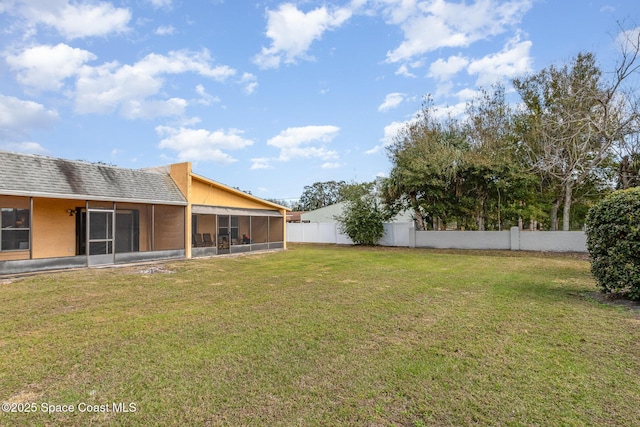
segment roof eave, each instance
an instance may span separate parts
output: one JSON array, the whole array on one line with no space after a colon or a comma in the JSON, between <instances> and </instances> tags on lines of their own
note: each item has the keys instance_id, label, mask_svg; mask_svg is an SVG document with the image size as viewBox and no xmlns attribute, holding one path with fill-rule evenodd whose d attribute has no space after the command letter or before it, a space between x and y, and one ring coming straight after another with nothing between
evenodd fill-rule
<instances>
[{"instance_id":1,"label":"roof eave","mask_svg":"<svg viewBox=\"0 0 640 427\"><path fill-rule=\"evenodd\" d=\"M115 198L106 196L86 195L52 193L38 192L15 191L0 190L0 196L11 196L32 197L49 198L58 199L81 200L104 201L110 201L124 203L155 204L187 206L187 201L177 201L159 200L145 199L123 198L119 197Z\"/></svg>"}]
</instances>

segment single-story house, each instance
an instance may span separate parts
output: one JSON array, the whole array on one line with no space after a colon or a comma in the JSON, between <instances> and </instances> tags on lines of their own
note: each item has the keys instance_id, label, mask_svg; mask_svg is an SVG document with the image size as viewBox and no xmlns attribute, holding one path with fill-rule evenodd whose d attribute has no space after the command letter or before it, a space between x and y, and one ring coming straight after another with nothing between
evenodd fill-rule
<instances>
[{"instance_id":1,"label":"single-story house","mask_svg":"<svg viewBox=\"0 0 640 427\"><path fill-rule=\"evenodd\" d=\"M286 248L286 208L253 196L193 173L191 163L187 162L155 168L136 170L42 156L0 151L0 274L12 274L40 270L127 263L151 260L195 257Z\"/></svg>"},{"instance_id":2,"label":"single-story house","mask_svg":"<svg viewBox=\"0 0 640 427\"><path fill-rule=\"evenodd\" d=\"M311 211L305 212L300 215L300 222L317 223L337 223L336 216L342 215L347 203L343 201ZM388 222L393 223L398 223L413 222L413 217L411 211L403 211L398 214Z\"/></svg>"}]
</instances>

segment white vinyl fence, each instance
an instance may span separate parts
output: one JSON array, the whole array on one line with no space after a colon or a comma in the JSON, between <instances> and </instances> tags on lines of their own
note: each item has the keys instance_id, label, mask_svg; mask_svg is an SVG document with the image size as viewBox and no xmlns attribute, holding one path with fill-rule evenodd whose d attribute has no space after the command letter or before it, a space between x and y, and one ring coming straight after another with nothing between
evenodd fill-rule
<instances>
[{"instance_id":1,"label":"white vinyl fence","mask_svg":"<svg viewBox=\"0 0 640 427\"><path fill-rule=\"evenodd\" d=\"M586 234L581 231L524 231L514 227L507 231L416 231L413 223L384 223L384 234L378 243L383 246L414 247L449 249L492 249L560 252L587 252L586 241ZM314 243L352 244L350 238L339 231L339 224L333 223L287 223L287 242Z\"/></svg>"}]
</instances>

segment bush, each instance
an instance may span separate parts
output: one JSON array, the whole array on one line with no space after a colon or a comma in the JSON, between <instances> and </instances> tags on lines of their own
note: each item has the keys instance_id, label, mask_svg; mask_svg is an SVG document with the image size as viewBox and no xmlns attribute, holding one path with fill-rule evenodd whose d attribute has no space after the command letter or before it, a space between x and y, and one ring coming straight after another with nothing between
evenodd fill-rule
<instances>
[{"instance_id":1,"label":"bush","mask_svg":"<svg viewBox=\"0 0 640 427\"><path fill-rule=\"evenodd\" d=\"M591 257L592 272L602 292L606 293L615 292L626 293L631 299L640 300L640 187L627 190L617 191L606 197L589 210L586 220L587 246Z\"/></svg>"},{"instance_id":2,"label":"bush","mask_svg":"<svg viewBox=\"0 0 640 427\"><path fill-rule=\"evenodd\" d=\"M375 246L384 233L383 220L383 213L379 208L377 202L373 196L365 196L347 201L342 214L336 218L340 224L340 228L355 244L364 245Z\"/></svg>"}]
</instances>

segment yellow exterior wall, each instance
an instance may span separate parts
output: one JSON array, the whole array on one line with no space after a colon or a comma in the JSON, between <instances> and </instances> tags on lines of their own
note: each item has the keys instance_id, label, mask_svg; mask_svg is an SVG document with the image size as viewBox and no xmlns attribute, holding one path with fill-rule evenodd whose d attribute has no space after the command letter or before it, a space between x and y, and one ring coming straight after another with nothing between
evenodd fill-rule
<instances>
[{"instance_id":1,"label":"yellow exterior wall","mask_svg":"<svg viewBox=\"0 0 640 427\"><path fill-rule=\"evenodd\" d=\"M189 200L191 191L191 181L190 177L192 168L190 162L183 162L185 163L172 164L170 167L170 175L173 180L176 184L187 200Z\"/></svg>"},{"instance_id":2,"label":"yellow exterior wall","mask_svg":"<svg viewBox=\"0 0 640 427\"><path fill-rule=\"evenodd\" d=\"M203 181L194 177L192 185L192 195L189 203L200 205L242 208L263 209L274 209L272 205L244 196L241 192L232 189L228 189L216 183Z\"/></svg>"},{"instance_id":3,"label":"yellow exterior wall","mask_svg":"<svg viewBox=\"0 0 640 427\"><path fill-rule=\"evenodd\" d=\"M23 250L15 251L11 250L13 251L4 251L0 252L0 261L5 261L24 260L28 260L30 254L28 250L27 251Z\"/></svg>"},{"instance_id":4,"label":"yellow exterior wall","mask_svg":"<svg viewBox=\"0 0 640 427\"><path fill-rule=\"evenodd\" d=\"M192 221L191 214L192 181L191 177L192 173L192 166L190 162L184 162L182 163L174 164L170 165L170 175L171 177L178 187L187 201L185 216L185 240L184 242L185 256L188 260L192 257L191 252Z\"/></svg>"},{"instance_id":5,"label":"yellow exterior wall","mask_svg":"<svg viewBox=\"0 0 640 427\"><path fill-rule=\"evenodd\" d=\"M84 202L76 200L54 199L34 198L32 215L33 221L31 225L32 241L32 259L45 258L75 256L76 248L76 220L75 216L69 216L68 209L76 210L74 209L79 206L84 206Z\"/></svg>"},{"instance_id":6,"label":"yellow exterior wall","mask_svg":"<svg viewBox=\"0 0 640 427\"><path fill-rule=\"evenodd\" d=\"M29 209L30 207L30 201L29 197L7 196L0 196L0 208L8 208Z\"/></svg>"}]
</instances>

